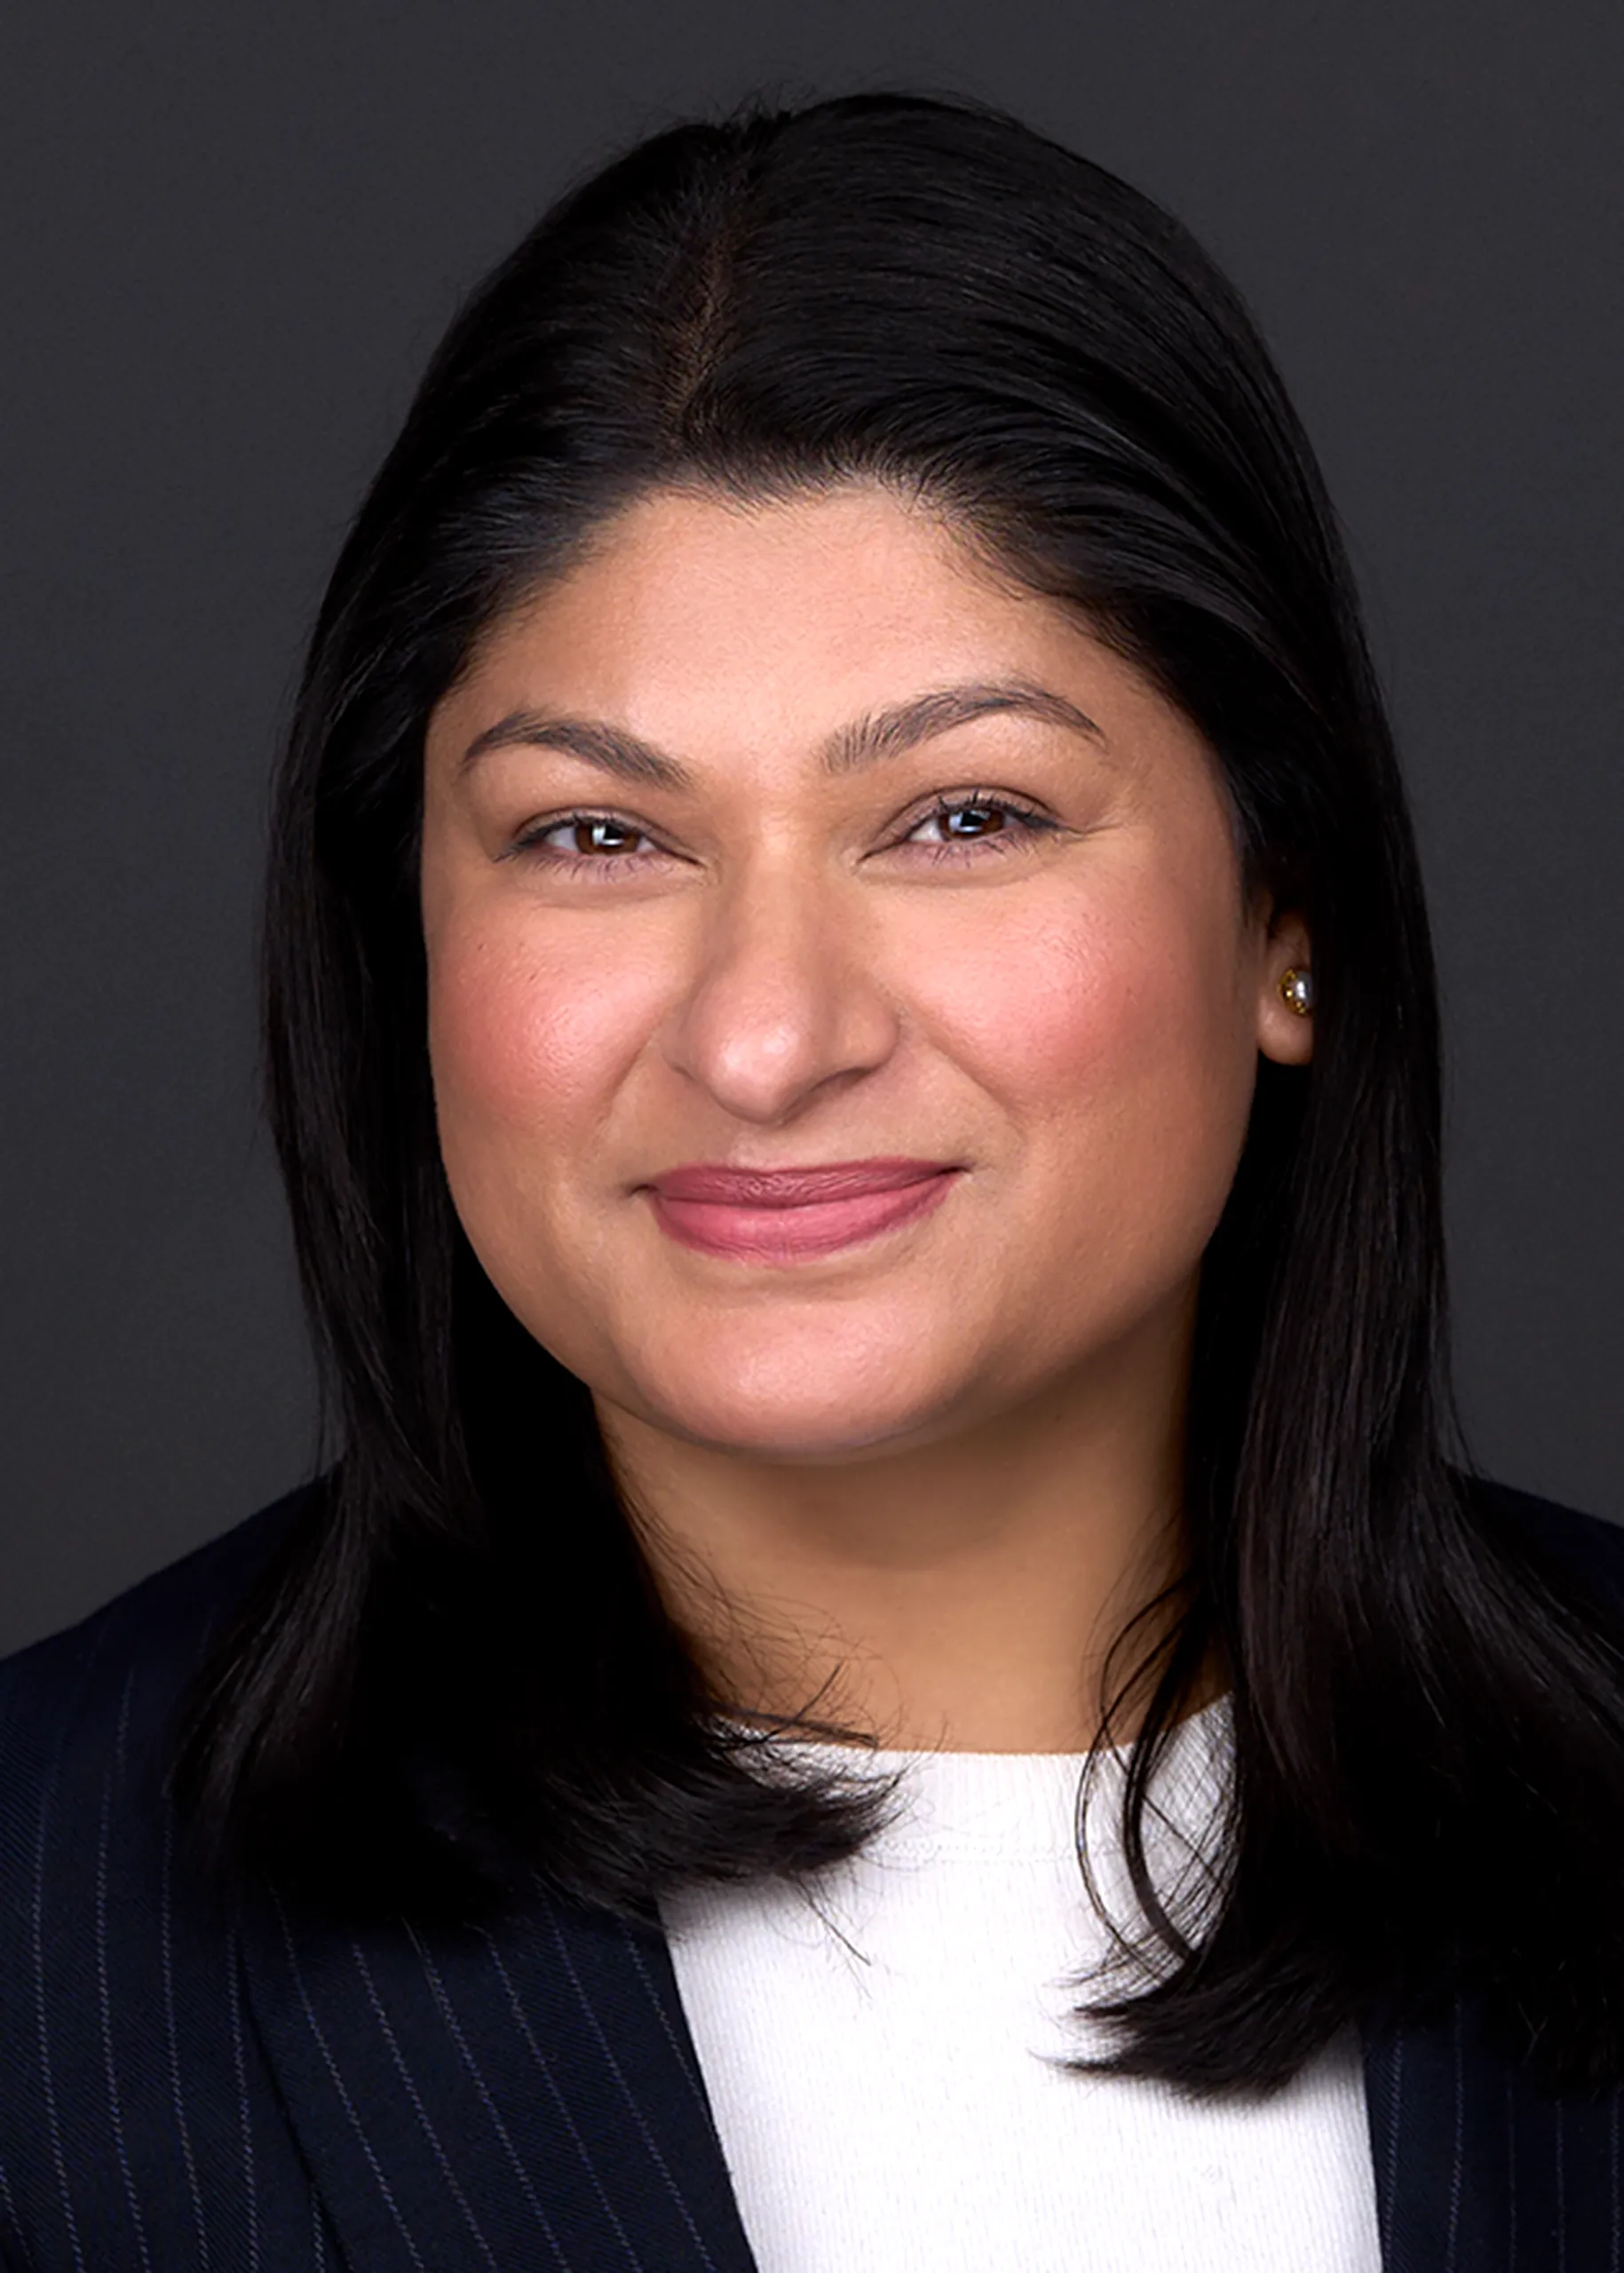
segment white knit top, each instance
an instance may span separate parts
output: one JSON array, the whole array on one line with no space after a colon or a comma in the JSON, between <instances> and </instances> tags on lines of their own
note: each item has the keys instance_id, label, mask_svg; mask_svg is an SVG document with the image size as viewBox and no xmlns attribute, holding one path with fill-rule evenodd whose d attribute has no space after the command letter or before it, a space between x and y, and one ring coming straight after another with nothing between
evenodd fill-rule
<instances>
[{"instance_id":1,"label":"white knit top","mask_svg":"<svg viewBox=\"0 0 1624 2273\"><path fill-rule=\"evenodd\" d=\"M896 1816L854 1860L820 1876L811 1894L776 1881L686 1892L664 1905L676 1974L759 2273L1379 2273L1380 2254L1359 2051L1351 2031L1272 2099L1202 2105L1159 2083L1081 2076L1058 2064L1069 2054L1107 2049L1104 2034L1068 2016L1108 1946L1080 1879L1074 1830L1080 1756L879 1753L795 1744L788 1757L904 1778ZM1209 1829L1229 1767L1230 1706L1225 1699L1181 1724L1156 1785L1147 1845L1157 1887L1189 1931L1214 1887ZM1113 1917L1137 1918L1113 1826L1125 1753L1103 1756L1087 1818L1088 1849Z\"/></svg>"}]
</instances>

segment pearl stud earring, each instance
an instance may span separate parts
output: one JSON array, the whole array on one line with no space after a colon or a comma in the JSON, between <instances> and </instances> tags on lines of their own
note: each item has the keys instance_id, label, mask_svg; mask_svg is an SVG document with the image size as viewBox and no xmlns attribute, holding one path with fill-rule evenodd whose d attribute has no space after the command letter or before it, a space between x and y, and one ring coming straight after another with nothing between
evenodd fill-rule
<instances>
[{"instance_id":1,"label":"pearl stud earring","mask_svg":"<svg viewBox=\"0 0 1624 2273\"><path fill-rule=\"evenodd\" d=\"M1302 1018L1310 1015L1313 1006L1313 986L1311 971L1293 966L1283 972L1278 983L1278 990L1282 1000L1292 1011Z\"/></svg>"}]
</instances>

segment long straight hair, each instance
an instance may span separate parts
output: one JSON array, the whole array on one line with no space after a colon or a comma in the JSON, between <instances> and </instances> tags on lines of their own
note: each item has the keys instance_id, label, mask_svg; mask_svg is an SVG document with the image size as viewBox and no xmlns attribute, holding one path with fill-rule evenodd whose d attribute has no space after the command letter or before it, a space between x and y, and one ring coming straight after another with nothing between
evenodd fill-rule
<instances>
[{"instance_id":1,"label":"long straight hair","mask_svg":"<svg viewBox=\"0 0 1624 2273\"><path fill-rule=\"evenodd\" d=\"M559 202L474 295L444 341L343 550L317 623L279 782L264 932L270 1106L340 1453L207 1672L182 1753L182 1788L217 1853L351 1911L464 1917L541 1877L573 1897L645 1919L681 1881L812 1871L856 1848L875 1815L851 1786L788 1779L737 1735L661 1599L606 1464L586 1389L526 1334L494 1292L458 1227L439 1158L431 1096L416 874L424 726L486 628L572 561L606 515L666 483L764 498L864 479L934 502L1031 589L1063 601L1144 669L1202 733L1228 784L1247 879L1305 915L1313 942L1316 1049L1309 1070L1264 1065L1234 1191L1203 1263L1187 1434L1188 1566L1165 1599L1165 1638L1137 1654L1103 1713L1148 1694L1129 1761L1123 1827L1154 1984L1093 2008L1113 2029L1107 2066L1210 2092L1278 2086L1356 2016L1422 2012L1460 1983L1481 1987L1507 2032L1569 2082L1624 2076L1617 1826L1624 1819L1624 1635L1459 1466L1446 1389L1435 976L1406 804L1337 530L1308 445L1246 309L1184 230L1135 189L1006 117L973 106L876 95L681 126L643 143ZM1142 1817L1155 1766L1216 1648L1233 1680L1234 1776L1221 1840L1223 1898L1199 1943L1184 1939L1146 1866Z\"/></svg>"}]
</instances>

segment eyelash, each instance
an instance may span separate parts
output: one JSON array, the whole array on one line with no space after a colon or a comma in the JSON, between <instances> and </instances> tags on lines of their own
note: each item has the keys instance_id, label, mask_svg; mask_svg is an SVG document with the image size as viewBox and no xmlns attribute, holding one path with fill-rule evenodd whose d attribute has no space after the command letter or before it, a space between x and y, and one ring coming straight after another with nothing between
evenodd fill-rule
<instances>
[{"instance_id":1,"label":"eyelash","mask_svg":"<svg viewBox=\"0 0 1624 2273\"><path fill-rule=\"evenodd\" d=\"M648 857L646 853L582 854L547 846L543 841L556 831L606 824L646 839L649 833L611 812L580 809L538 822L517 836L508 851L511 856L523 857L571 871L622 869ZM1005 794L978 791L940 797L912 822L896 843L907 843L915 830L955 813L994 811L1016 823L1014 840L1055 832L1060 825L1048 814ZM987 836L923 846L933 861L961 862L987 847L1002 855L1012 850L1011 833L1002 828Z\"/></svg>"}]
</instances>

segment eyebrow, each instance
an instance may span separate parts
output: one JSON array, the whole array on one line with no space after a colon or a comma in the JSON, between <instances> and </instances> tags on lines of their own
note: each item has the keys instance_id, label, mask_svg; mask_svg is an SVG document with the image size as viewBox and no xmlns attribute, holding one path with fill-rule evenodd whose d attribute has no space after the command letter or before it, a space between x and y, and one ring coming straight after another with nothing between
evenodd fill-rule
<instances>
[{"instance_id":1,"label":"eyebrow","mask_svg":"<svg viewBox=\"0 0 1624 2273\"><path fill-rule=\"evenodd\" d=\"M1105 748L1106 739L1096 723L1066 698L1034 682L971 682L925 692L901 703L871 713L840 728L823 743L820 758L824 771L837 777L857 772L986 716L1025 716L1085 736ZM640 738L605 722L523 709L511 713L473 738L458 763L459 776L466 773L484 754L499 748L520 746L557 748L623 780L674 790L693 787L693 774L679 760Z\"/></svg>"}]
</instances>

